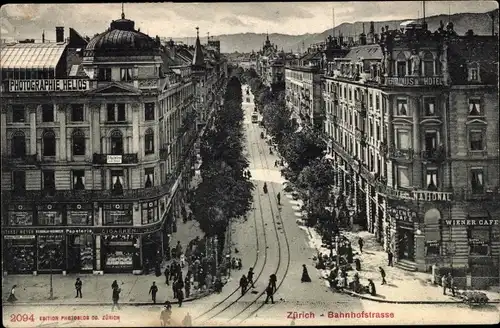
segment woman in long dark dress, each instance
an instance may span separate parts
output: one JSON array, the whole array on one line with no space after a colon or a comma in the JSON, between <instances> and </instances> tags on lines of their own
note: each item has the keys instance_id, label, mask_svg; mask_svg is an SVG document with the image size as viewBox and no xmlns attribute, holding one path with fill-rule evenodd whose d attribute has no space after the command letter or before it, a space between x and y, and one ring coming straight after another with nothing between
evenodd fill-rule
<instances>
[{"instance_id":1,"label":"woman in long dark dress","mask_svg":"<svg viewBox=\"0 0 500 328\"><path fill-rule=\"evenodd\" d=\"M302 275L301 282L311 282L311 279L309 275L305 264L303 264L303 270Z\"/></svg>"},{"instance_id":2,"label":"woman in long dark dress","mask_svg":"<svg viewBox=\"0 0 500 328\"><path fill-rule=\"evenodd\" d=\"M13 285L13 287L11 289L9 296L7 300L8 302L12 303L18 300L17 299L15 296L15 290L17 286L18 285Z\"/></svg>"}]
</instances>

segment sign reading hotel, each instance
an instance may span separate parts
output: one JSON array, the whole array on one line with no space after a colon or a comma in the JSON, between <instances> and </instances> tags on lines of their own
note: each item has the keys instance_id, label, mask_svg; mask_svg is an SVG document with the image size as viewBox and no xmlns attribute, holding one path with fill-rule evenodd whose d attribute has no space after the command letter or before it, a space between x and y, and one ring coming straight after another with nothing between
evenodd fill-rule
<instances>
[{"instance_id":1,"label":"sign reading hotel","mask_svg":"<svg viewBox=\"0 0 500 328\"><path fill-rule=\"evenodd\" d=\"M388 77L384 80L386 80L386 85L405 86L443 86L444 82L443 78L439 77Z\"/></svg>"},{"instance_id":2,"label":"sign reading hotel","mask_svg":"<svg viewBox=\"0 0 500 328\"><path fill-rule=\"evenodd\" d=\"M449 226L487 226L498 225L500 224L500 220L486 219L460 219L458 220L444 220L445 224Z\"/></svg>"},{"instance_id":3,"label":"sign reading hotel","mask_svg":"<svg viewBox=\"0 0 500 328\"><path fill-rule=\"evenodd\" d=\"M419 201L445 201L449 202L452 201L452 192L441 192L421 190L411 191L396 190L387 188L387 195L394 198L401 199L405 199Z\"/></svg>"},{"instance_id":4,"label":"sign reading hotel","mask_svg":"<svg viewBox=\"0 0 500 328\"><path fill-rule=\"evenodd\" d=\"M71 92L86 91L90 89L90 84L88 80L80 79L44 79L42 80L9 80L9 92Z\"/></svg>"}]
</instances>

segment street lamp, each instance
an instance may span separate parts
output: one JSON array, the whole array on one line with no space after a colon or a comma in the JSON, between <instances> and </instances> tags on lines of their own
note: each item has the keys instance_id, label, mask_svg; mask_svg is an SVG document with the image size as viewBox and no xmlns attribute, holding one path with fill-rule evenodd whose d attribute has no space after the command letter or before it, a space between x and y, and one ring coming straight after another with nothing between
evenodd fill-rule
<instances>
[{"instance_id":1,"label":"street lamp","mask_svg":"<svg viewBox=\"0 0 500 328\"><path fill-rule=\"evenodd\" d=\"M52 267L53 257L55 253L55 250L49 250L49 257L50 275L50 293L49 300L53 300L54 299L53 290L53 272Z\"/></svg>"}]
</instances>

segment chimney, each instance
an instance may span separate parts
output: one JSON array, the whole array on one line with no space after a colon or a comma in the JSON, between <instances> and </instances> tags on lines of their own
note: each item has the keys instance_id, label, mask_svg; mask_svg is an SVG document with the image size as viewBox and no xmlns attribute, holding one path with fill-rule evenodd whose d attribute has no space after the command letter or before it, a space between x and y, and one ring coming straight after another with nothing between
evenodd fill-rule
<instances>
[{"instance_id":1,"label":"chimney","mask_svg":"<svg viewBox=\"0 0 500 328\"><path fill-rule=\"evenodd\" d=\"M64 42L64 27L56 27L56 42Z\"/></svg>"}]
</instances>

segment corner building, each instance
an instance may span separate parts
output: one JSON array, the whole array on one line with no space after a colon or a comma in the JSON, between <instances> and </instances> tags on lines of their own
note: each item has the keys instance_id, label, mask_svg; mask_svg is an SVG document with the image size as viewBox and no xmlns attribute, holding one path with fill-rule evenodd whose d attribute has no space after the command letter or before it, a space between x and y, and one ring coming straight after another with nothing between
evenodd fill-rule
<instances>
[{"instance_id":1,"label":"corner building","mask_svg":"<svg viewBox=\"0 0 500 328\"><path fill-rule=\"evenodd\" d=\"M64 39L64 28L57 28L57 43L16 43L2 48L2 190L2 232L4 273L47 273L51 268L56 272L109 272L140 273L146 265L153 266L169 249L169 237L176 229L176 222L186 214L187 191L194 171L195 145L199 134L197 126L198 111L205 108L202 95L199 102L195 97L199 90L196 80L192 79L193 56L204 57L199 38L195 48L170 44L164 45L135 29L135 23L122 15L121 19L112 21L108 30L87 41L71 28L69 38ZM213 78L215 68L203 73L223 87L224 72Z\"/></svg>"},{"instance_id":2,"label":"corner building","mask_svg":"<svg viewBox=\"0 0 500 328\"><path fill-rule=\"evenodd\" d=\"M500 250L498 147L498 40L489 36L475 36L471 30L466 36L459 36L454 32L452 22L432 34L423 23L404 26L402 31L382 31L379 39L376 35L369 44L366 35L361 34L359 44L352 47L345 57L337 58L329 64L324 78L326 115L325 132L330 136L329 153L334 159L337 176L336 183L352 207L350 221L374 234L385 249L393 252L397 265L408 270L430 271L433 265L452 268L458 286L480 288L498 283Z\"/></svg>"}]
</instances>

